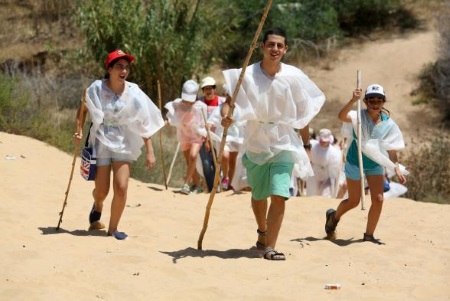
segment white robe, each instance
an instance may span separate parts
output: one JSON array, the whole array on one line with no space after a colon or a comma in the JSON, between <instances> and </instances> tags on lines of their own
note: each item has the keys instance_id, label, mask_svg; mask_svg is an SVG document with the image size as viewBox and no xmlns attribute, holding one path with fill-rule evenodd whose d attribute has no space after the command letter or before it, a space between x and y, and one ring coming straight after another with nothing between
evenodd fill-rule
<instances>
[{"instance_id":1,"label":"white robe","mask_svg":"<svg viewBox=\"0 0 450 301\"><path fill-rule=\"evenodd\" d=\"M177 130L178 141L182 144L197 143L201 137L206 137L205 121L207 112L207 108L206 104L200 101L195 101L194 105L185 105L180 97L173 101L166 103L165 107L168 111L166 116L171 126L175 126Z\"/></svg>"},{"instance_id":2,"label":"white robe","mask_svg":"<svg viewBox=\"0 0 450 301\"><path fill-rule=\"evenodd\" d=\"M338 184L340 175L341 173L342 151L336 147L330 145L327 147L323 147L317 142L311 149L311 160L314 173L314 176L307 179L306 186L307 196L319 195L329 197L333 197Z\"/></svg>"},{"instance_id":3,"label":"white robe","mask_svg":"<svg viewBox=\"0 0 450 301\"><path fill-rule=\"evenodd\" d=\"M373 123L366 109L361 110L361 149L362 153L377 163L385 167L388 173L395 173L395 163L390 160L387 151L390 150L402 150L405 146L403 136L397 124L390 118L379 123L372 127ZM341 131L344 137L349 138L349 145L351 144L353 139L357 132L357 111L353 110L348 113L353 123L343 123ZM399 166L402 173L405 175L410 174L401 163Z\"/></svg>"},{"instance_id":4,"label":"white robe","mask_svg":"<svg viewBox=\"0 0 450 301\"><path fill-rule=\"evenodd\" d=\"M288 151L291 155L290 159L285 155L283 159L293 163L298 163L301 178L314 175L306 152L303 147L303 143L294 129L303 129L320 110L325 101L325 95L301 70L293 66L281 63L280 71L273 77L267 76L262 70L259 62L249 66L246 70L236 101L239 106L239 114L241 122L246 120L244 146L247 157L256 164L263 164L269 161L282 151ZM223 72L227 86L234 92L242 69L231 69Z\"/></svg>"},{"instance_id":5,"label":"white robe","mask_svg":"<svg viewBox=\"0 0 450 301\"><path fill-rule=\"evenodd\" d=\"M87 90L86 105L91 116L92 124L89 141L90 145L96 145L96 140L102 144L101 147L107 147L113 152L121 154L128 154L132 160L136 160L140 155L143 144L143 138L149 138L164 126L164 122L160 111L152 101L136 84L129 82L125 82L125 88L121 96L117 95L107 87L106 80L95 80ZM94 148L94 156L100 159L102 155L96 153L96 148ZM107 152L105 155L111 156Z\"/></svg>"}]
</instances>

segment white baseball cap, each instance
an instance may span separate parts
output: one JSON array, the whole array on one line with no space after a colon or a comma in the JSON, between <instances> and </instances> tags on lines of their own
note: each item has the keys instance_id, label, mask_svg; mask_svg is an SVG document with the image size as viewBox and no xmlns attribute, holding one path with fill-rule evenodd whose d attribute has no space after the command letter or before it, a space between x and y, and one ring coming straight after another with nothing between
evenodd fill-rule
<instances>
[{"instance_id":1,"label":"white baseball cap","mask_svg":"<svg viewBox=\"0 0 450 301\"><path fill-rule=\"evenodd\" d=\"M185 101L191 102L195 102L197 99L197 94L199 87L198 83L193 80L189 80L184 83L182 88L181 99Z\"/></svg>"},{"instance_id":2,"label":"white baseball cap","mask_svg":"<svg viewBox=\"0 0 450 301\"><path fill-rule=\"evenodd\" d=\"M365 98L378 97L384 99L385 99L385 94L384 89L381 85L377 84L372 84L367 87L365 94Z\"/></svg>"},{"instance_id":3,"label":"white baseball cap","mask_svg":"<svg viewBox=\"0 0 450 301\"><path fill-rule=\"evenodd\" d=\"M214 86L216 85L216 81L212 77L208 76L209 77L205 77L201 82L201 87L202 89L207 86Z\"/></svg>"}]
</instances>

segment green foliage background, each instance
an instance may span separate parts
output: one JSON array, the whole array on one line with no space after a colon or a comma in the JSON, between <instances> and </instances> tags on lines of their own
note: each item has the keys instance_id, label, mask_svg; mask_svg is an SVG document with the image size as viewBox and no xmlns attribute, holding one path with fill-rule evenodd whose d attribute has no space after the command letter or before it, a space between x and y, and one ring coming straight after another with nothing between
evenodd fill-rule
<instances>
[{"instance_id":1,"label":"green foliage background","mask_svg":"<svg viewBox=\"0 0 450 301\"><path fill-rule=\"evenodd\" d=\"M136 82L156 103L157 97L157 81L161 82L163 102L177 98L184 81L191 78L199 80L214 69L241 66L261 17L266 1L260 0L197 0L45 0L33 3L36 20L43 17L49 29L57 22L65 33L74 36L79 35L82 39L75 49L68 49L61 54L48 43L49 54L58 57L53 78L42 72L22 73L18 70L11 70L0 75L0 131L28 136L44 141L69 153L73 153L72 135L74 130L75 109L78 105L84 88L94 80L104 75L104 60L108 52L120 48L136 56L130 80ZM264 28L275 26L283 27L288 34L290 50L285 60L295 63L298 58L308 59L307 52L312 49L315 55L326 55L330 44L337 45L347 37L354 38L377 31L403 31L420 27L420 21L404 6L406 0L274 0ZM441 155L439 162L430 160L429 149L424 149L407 164L413 176L412 185L421 189L411 189L407 196L415 199L424 199L423 192L433 188L443 190L430 199L438 202L442 199L448 199L448 176L440 163L448 164L448 144L434 143L433 150ZM449 14L442 13L440 28L442 44L440 59L424 73L423 81L429 94L438 101L439 106L449 111L448 91L449 57ZM139 161L133 165L132 176L146 182L164 184L162 160L167 174L173 158L177 142L174 128L164 128L152 138L158 165L150 174ZM170 185L176 187L181 185L185 169L184 158L178 153ZM422 178L442 179L441 174L445 178L440 182L425 183ZM42 36L37 25L35 32L35 38ZM160 139L165 150L160 153ZM259 60L259 56L254 54L252 61Z\"/></svg>"}]
</instances>

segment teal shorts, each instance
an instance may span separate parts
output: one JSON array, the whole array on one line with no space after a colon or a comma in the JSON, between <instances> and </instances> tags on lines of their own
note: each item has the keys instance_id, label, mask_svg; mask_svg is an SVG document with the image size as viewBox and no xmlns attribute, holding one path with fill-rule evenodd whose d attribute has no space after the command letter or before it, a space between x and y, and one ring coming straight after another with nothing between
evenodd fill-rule
<instances>
[{"instance_id":1,"label":"teal shorts","mask_svg":"<svg viewBox=\"0 0 450 301\"><path fill-rule=\"evenodd\" d=\"M360 180L360 171L359 166L354 165L349 163L350 162L346 162L345 165L345 172L346 178L353 180ZM364 168L364 173L366 176L369 175L384 175L384 167L380 165L378 165L372 168Z\"/></svg>"},{"instance_id":2,"label":"teal shorts","mask_svg":"<svg viewBox=\"0 0 450 301\"><path fill-rule=\"evenodd\" d=\"M242 161L247 173L247 180L252 190L252 198L255 200L265 200L272 195L277 195L283 197L287 200L291 196L289 190L291 182L291 176L294 164L286 162L270 162L260 165L254 163L248 159L247 155L244 155Z\"/></svg>"}]
</instances>

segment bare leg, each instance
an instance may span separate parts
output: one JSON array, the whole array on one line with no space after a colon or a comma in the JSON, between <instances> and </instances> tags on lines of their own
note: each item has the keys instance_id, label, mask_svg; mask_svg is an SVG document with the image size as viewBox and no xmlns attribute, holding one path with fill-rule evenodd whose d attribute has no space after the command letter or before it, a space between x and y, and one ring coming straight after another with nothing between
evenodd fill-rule
<instances>
[{"instance_id":1,"label":"bare leg","mask_svg":"<svg viewBox=\"0 0 450 301\"><path fill-rule=\"evenodd\" d=\"M228 176L230 185L231 184L233 180L236 167L236 163L238 154L238 152L230 152L229 162L228 167L229 165Z\"/></svg>"},{"instance_id":2,"label":"bare leg","mask_svg":"<svg viewBox=\"0 0 450 301\"><path fill-rule=\"evenodd\" d=\"M117 231L120 220L125 207L126 202L127 198L128 180L129 180L131 164L126 162L112 162L113 170L113 185L114 195L112 200L111 209L111 213L108 231L108 234L114 234L115 231Z\"/></svg>"},{"instance_id":3,"label":"bare leg","mask_svg":"<svg viewBox=\"0 0 450 301\"><path fill-rule=\"evenodd\" d=\"M257 225L260 232L266 232L267 230L267 199L263 200L254 200L253 197L251 201L252 203L252 207ZM258 240L262 244L266 245L266 236L264 235L259 235Z\"/></svg>"},{"instance_id":4,"label":"bare leg","mask_svg":"<svg viewBox=\"0 0 450 301\"><path fill-rule=\"evenodd\" d=\"M266 248L275 248L280 229L283 221L285 209L285 198L277 195L271 195L271 202L268 213L267 218L267 229Z\"/></svg>"},{"instance_id":5,"label":"bare leg","mask_svg":"<svg viewBox=\"0 0 450 301\"><path fill-rule=\"evenodd\" d=\"M194 177L196 170L196 161L200 150L201 144L195 143L193 143L190 149L184 153L188 164L186 176L185 181L186 184L189 184L191 182L192 178L198 182L193 185L199 185L198 181L198 177Z\"/></svg>"},{"instance_id":6,"label":"bare leg","mask_svg":"<svg viewBox=\"0 0 450 301\"><path fill-rule=\"evenodd\" d=\"M223 176L224 178L228 177L229 169L230 152L228 150L224 149L222 155L222 160L221 164Z\"/></svg>"},{"instance_id":7,"label":"bare leg","mask_svg":"<svg viewBox=\"0 0 450 301\"><path fill-rule=\"evenodd\" d=\"M94 191L93 189L92 193L94 200L95 211L102 212L103 208L103 203L107 196L109 192L110 186L110 181L111 165L105 166L98 166L96 171L95 186Z\"/></svg>"},{"instance_id":8,"label":"bare leg","mask_svg":"<svg viewBox=\"0 0 450 301\"><path fill-rule=\"evenodd\" d=\"M341 201L336 211L336 213L335 218L338 220L348 211L358 206L359 203L361 198L361 191L360 180L355 180L347 179L348 195L348 199Z\"/></svg>"},{"instance_id":9,"label":"bare leg","mask_svg":"<svg viewBox=\"0 0 450 301\"><path fill-rule=\"evenodd\" d=\"M371 198L371 204L368 215L368 219L366 229L366 234L373 235L380 217L383 205L384 196L383 195L383 183L384 179L382 175L375 175L371 176L367 176L367 179L369 186Z\"/></svg>"}]
</instances>

